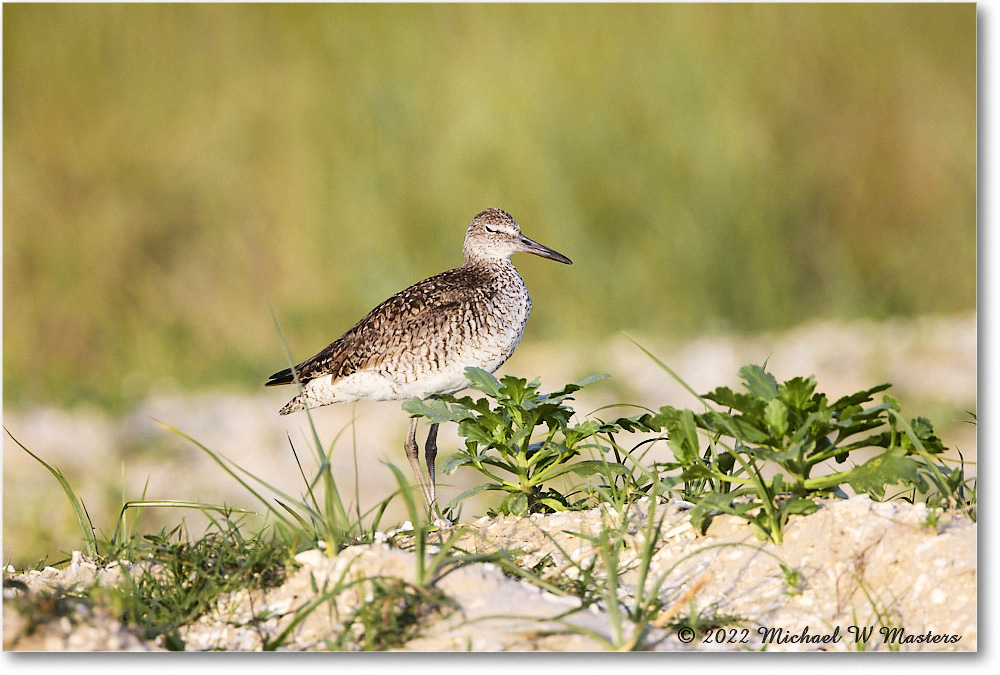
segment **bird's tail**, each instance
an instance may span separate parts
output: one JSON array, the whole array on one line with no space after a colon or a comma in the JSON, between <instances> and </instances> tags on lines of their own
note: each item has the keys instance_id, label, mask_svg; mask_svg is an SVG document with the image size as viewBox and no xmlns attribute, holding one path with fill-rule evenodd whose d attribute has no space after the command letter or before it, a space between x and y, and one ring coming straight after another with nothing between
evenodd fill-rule
<instances>
[{"instance_id":1,"label":"bird's tail","mask_svg":"<svg viewBox=\"0 0 1000 675\"><path fill-rule=\"evenodd\" d=\"M314 397L314 393L310 389L311 381L300 381L303 386L303 390L283 407L279 411L279 415L285 415L328 404L336 401L333 400L322 400ZM286 369L272 374L264 386L282 385L295 383L292 369Z\"/></svg>"},{"instance_id":2,"label":"bird's tail","mask_svg":"<svg viewBox=\"0 0 1000 675\"><path fill-rule=\"evenodd\" d=\"M264 386L271 386L289 384L294 383L294 377L291 368L287 368L271 375Z\"/></svg>"},{"instance_id":3,"label":"bird's tail","mask_svg":"<svg viewBox=\"0 0 1000 675\"><path fill-rule=\"evenodd\" d=\"M303 403L301 396L296 396L279 411L279 415L288 415L288 414L304 410L308 407Z\"/></svg>"}]
</instances>

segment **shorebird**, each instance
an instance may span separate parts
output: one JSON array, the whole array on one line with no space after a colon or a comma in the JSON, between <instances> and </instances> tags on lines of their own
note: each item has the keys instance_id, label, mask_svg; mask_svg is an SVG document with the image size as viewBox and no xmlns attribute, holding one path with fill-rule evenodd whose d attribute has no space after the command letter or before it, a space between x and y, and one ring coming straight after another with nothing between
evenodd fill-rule
<instances>
[{"instance_id":1,"label":"shorebird","mask_svg":"<svg viewBox=\"0 0 1000 675\"><path fill-rule=\"evenodd\" d=\"M526 252L571 265L571 259L523 235L511 214L493 207L476 215L467 229L463 246L464 264L419 282L383 301L336 341L305 362L272 374L264 386L292 384L297 374L302 391L279 411L282 415L326 405L361 400L402 400L437 393L454 393L470 386L464 370L471 365L493 373L509 358L520 341L532 304L525 285L509 258L515 252ZM416 437L417 417L411 420L403 448L429 507L434 508L436 496L435 458L438 424L430 425L424 449L427 479L422 474Z\"/></svg>"}]
</instances>

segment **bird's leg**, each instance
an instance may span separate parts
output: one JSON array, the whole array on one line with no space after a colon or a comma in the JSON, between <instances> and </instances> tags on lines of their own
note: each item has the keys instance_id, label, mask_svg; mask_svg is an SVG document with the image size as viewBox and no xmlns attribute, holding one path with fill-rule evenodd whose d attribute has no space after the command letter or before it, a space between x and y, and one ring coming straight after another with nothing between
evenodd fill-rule
<instances>
[{"instance_id":1,"label":"bird's leg","mask_svg":"<svg viewBox=\"0 0 1000 675\"><path fill-rule=\"evenodd\" d=\"M430 508L436 509L436 471L435 464L437 451L436 440L439 424L435 423L430 425L425 445L425 464L426 464L430 490Z\"/></svg>"},{"instance_id":2,"label":"bird's leg","mask_svg":"<svg viewBox=\"0 0 1000 675\"><path fill-rule=\"evenodd\" d=\"M427 486L426 480L420 466L419 459L419 448L415 439L416 434L417 418L414 416L411 420L406 440L404 444L404 449L414 474L419 482L423 497L428 505L434 502L430 491Z\"/></svg>"}]
</instances>

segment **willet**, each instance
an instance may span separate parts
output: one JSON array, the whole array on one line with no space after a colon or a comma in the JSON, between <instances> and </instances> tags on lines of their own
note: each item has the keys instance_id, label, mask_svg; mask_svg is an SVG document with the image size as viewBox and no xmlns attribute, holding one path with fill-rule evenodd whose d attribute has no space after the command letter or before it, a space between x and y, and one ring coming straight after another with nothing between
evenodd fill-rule
<instances>
[{"instance_id":1,"label":"willet","mask_svg":"<svg viewBox=\"0 0 1000 675\"><path fill-rule=\"evenodd\" d=\"M524 236L511 214L493 207L477 215L466 231L463 266L432 276L396 294L377 306L342 336L314 356L294 367L303 390L279 411L281 415L329 404L365 400L401 400L437 393L454 393L470 385L464 371L471 365L493 373L510 357L520 340L531 310L531 300L524 282L509 259L514 252L527 252L571 265L569 258ZM426 481L421 471L416 434L417 418L411 419L404 449L427 503L433 508L436 497L435 469L437 424L431 424L425 444ZM266 386L294 383L292 368L272 374Z\"/></svg>"}]
</instances>

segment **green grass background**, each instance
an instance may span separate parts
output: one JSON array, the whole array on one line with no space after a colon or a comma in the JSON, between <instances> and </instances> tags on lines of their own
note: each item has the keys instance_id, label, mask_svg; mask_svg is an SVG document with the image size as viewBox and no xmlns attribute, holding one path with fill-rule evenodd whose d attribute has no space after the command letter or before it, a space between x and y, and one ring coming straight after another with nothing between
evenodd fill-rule
<instances>
[{"instance_id":1,"label":"green grass background","mask_svg":"<svg viewBox=\"0 0 1000 675\"><path fill-rule=\"evenodd\" d=\"M297 357L310 356L392 292L460 262L463 229L478 211L496 205L512 212L528 235L574 258L571 268L536 259L518 262L537 301L529 329L532 340L597 341L622 329L679 338L712 329L748 331L786 327L815 316L876 317L973 309L976 302L976 11L974 5L49 5L3 6L3 377L5 405L89 400L119 410L155 388L230 385L251 388L286 363L268 308L274 307Z\"/></svg>"}]
</instances>

